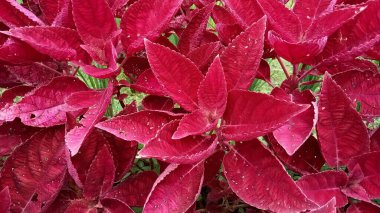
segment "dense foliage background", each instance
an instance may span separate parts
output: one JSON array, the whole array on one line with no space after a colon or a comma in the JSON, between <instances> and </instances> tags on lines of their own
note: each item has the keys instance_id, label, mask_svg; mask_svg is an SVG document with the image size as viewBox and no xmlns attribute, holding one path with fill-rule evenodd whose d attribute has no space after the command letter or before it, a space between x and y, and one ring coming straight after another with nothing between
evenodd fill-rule
<instances>
[{"instance_id":1,"label":"dense foliage background","mask_svg":"<svg viewBox=\"0 0 380 213\"><path fill-rule=\"evenodd\" d=\"M380 132L379 128L380 104L380 0L245 0L11 0L0 0L0 7L0 212L240 212L380 212Z\"/></svg>"}]
</instances>

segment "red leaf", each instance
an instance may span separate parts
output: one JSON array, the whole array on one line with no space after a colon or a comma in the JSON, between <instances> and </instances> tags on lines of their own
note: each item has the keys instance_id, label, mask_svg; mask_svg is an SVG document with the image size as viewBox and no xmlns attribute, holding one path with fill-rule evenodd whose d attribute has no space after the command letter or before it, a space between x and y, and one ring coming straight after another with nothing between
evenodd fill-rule
<instances>
[{"instance_id":1,"label":"red leaf","mask_svg":"<svg viewBox=\"0 0 380 213\"><path fill-rule=\"evenodd\" d=\"M335 197L333 198L332 199L322 206L316 209L310 211L310 213L336 213L337 211L336 206L335 208L336 204L336 200Z\"/></svg>"},{"instance_id":2,"label":"red leaf","mask_svg":"<svg viewBox=\"0 0 380 213\"><path fill-rule=\"evenodd\" d=\"M65 123L66 117L64 99L75 92L87 90L85 84L76 78L67 76L63 77L57 77L47 84L39 87L31 92L25 95L21 101L7 108L0 109L0 120L11 121L17 117L19 117L24 124L37 127L45 127L57 125Z\"/></svg>"},{"instance_id":3,"label":"red leaf","mask_svg":"<svg viewBox=\"0 0 380 213\"><path fill-rule=\"evenodd\" d=\"M139 0L128 8L128 9L124 14L122 18L121 24L121 28L123 31L121 39L124 47L128 55L132 55L134 53L143 49L144 45L144 40L145 38L153 41L161 36L161 34L166 28L169 22L173 16L179 8L183 0Z\"/></svg>"},{"instance_id":4,"label":"red leaf","mask_svg":"<svg viewBox=\"0 0 380 213\"><path fill-rule=\"evenodd\" d=\"M365 72L355 71L350 71L335 75L333 78L336 82L342 88L345 93L352 101L354 107L359 101L361 107L360 114L367 116L380 116L380 74L374 73L369 71Z\"/></svg>"},{"instance_id":5,"label":"red leaf","mask_svg":"<svg viewBox=\"0 0 380 213\"><path fill-rule=\"evenodd\" d=\"M109 104L110 104L113 93L113 86L112 82L108 82L108 86L103 92L102 96L97 104L89 108L87 112L84 114L84 118L80 119L80 126L78 126L68 132L65 137L66 144L71 152L71 155L74 156L78 151L81 145L91 132L95 126L102 118L107 109Z\"/></svg>"},{"instance_id":6,"label":"red leaf","mask_svg":"<svg viewBox=\"0 0 380 213\"><path fill-rule=\"evenodd\" d=\"M255 0L251 0L243 2L238 0L225 0L226 5L230 10L233 15L239 22L239 24L245 27L251 26L254 22L258 21L263 15L261 9Z\"/></svg>"},{"instance_id":7,"label":"red leaf","mask_svg":"<svg viewBox=\"0 0 380 213\"><path fill-rule=\"evenodd\" d=\"M164 88L169 96L186 110L191 111L195 110L197 107L197 93L196 89L199 85L203 78L203 75L197 67L188 59L182 55L165 47L146 40L145 44L147 52L148 60L157 79Z\"/></svg>"},{"instance_id":8,"label":"red leaf","mask_svg":"<svg viewBox=\"0 0 380 213\"><path fill-rule=\"evenodd\" d=\"M0 191L0 211L3 212L10 212L11 200L9 189L10 188L6 187Z\"/></svg>"},{"instance_id":9,"label":"red leaf","mask_svg":"<svg viewBox=\"0 0 380 213\"><path fill-rule=\"evenodd\" d=\"M266 61L262 59L260 62L259 68L258 71L256 78L265 81L271 82L271 70L270 66L267 61Z\"/></svg>"},{"instance_id":10,"label":"red leaf","mask_svg":"<svg viewBox=\"0 0 380 213\"><path fill-rule=\"evenodd\" d=\"M17 38L24 42L28 44L38 51L51 57L58 60L79 60L84 58L83 51L80 47L81 41L76 31L68 28L58 27L43 27L37 26L35 27L30 27L14 28L10 30L8 34L13 37Z\"/></svg>"},{"instance_id":11,"label":"red leaf","mask_svg":"<svg viewBox=\"0 0 380 213\"><path fill-rule=\"evenodd\" d=\"M376 205L369 203L365 202L361 202L359 203L354 203L349 206L347 210L347 213L376 213L380 211L380 207Z\"/></svg>"},{"instance_id":12,"label":"red leaf","mask_svg":"<svg viewBox=\"0 0 380 213\"><path fill-rule=\"evenodd\" d=\"M377 128L371 136L371 151L380 151L380 128Z\"/></svg>"},{"instance_id":13,"label":"red leaf","mask_svg":"<svg viewBox=\"0 0 380 213\"><path fill-rule=\"evenodd\" d=\"M378 42L372 49L367 52L366 51L366 55L367 55L371 58L375 60L380 60L380 50L379 52L380 47L380 43Z\"/></svg>"},{"instance_id":14,"label":"red leaf","mask_svg":"<svg viewBox=\"0 0 380 213\"><path fill-rule=\"evenodd\" d=\"M86 178L87 171L96 155L99 151L105 144L110 147L110 150L113 157L114 163L116 169L115 176L115 180L121 179L130 168L134 160L137 153L137 142L127 142L118 138L117 138L110 134L99 130L96 131L93 131L85 141L79 150L78 154L72 157L72 161L78 174L81 181L84 182Z\"/></svg>"},{"instance_id":15,"label":"red leaf","mask_svg":"<svg viewBox=\"0 0 380 213\"><path fill-rule=\"evenodd\" d=\"M136 101L134 101L128 105L117 114L116 117L119 116L124 115L128 115L134 113L138 112L137 111Z\"/></svg>"},{"instance_id":16,"label":"red leaf","mask_svg":"<svg viewBox=\"0 0 380 213\"><path fill-rule=\"evenodd\" d=\"M268 39L271 45L275 50L277 54L284 58L292 63L310 63L312 58L321 53L327 42L327 37L324 37L312 40L302 41L289 42L289 41L283 39L273 31L269 31L268 35Z\"/></svg>"},{"instance_id":17,"label":"red leaf","mask_svg":"<svg viewBox=\"0 0 380 213\"><path fill-rule=\"evenodd\" d=\"M111 9L114 13L118 11L117 10L122 8L123 6L127 5L127 2L128 4L130 0L109 0L107 1L110 6Z\"/></svg>"},{"instance_id":18,"label":"red leaf","mask_svg":"<svg viewBox=\"0 0 380 213\"><path fill-rule=\"evenodd\" d=\"M220 170L224 155L225 154L224 151L219 150L205 160L205 165L204 180L204 184L208 184L216 178L219 171Z\"/></svg>"},{"instance_id":19,"label":"red leaf","mask_svg":"<svg viewBox=\"0 0 380 213\"><path fill-rule=\"evenodd\" d=\"M210 43L207 43L202 45L197 48L196 48L187 54L187 57L196 64L199 69L200 70L204 73L206 73L209 67L219 52L221 52L222 48L223 48L220 42L214 42Z\"/></svg>"},{"instance_id":20,"label":"red leaf","mask_svg":"<svg viewBox=\"0 0 380 213\"><path fill-rule=\"evenodd\" d=\"M191 207L191 206L196 200L200 192L203 180L203 176L204 168L203 162L193 165L183 165L173 164L169 165L166 169L158 178L154 184L152 189L145 203L144 208L144 212L148 213L155 212L159 209L159 211L166 212L184 212Z\"/></svg>"},{"instance_id":21,"label":"red leaf","mask_svg":"<svg viewBox=\"0 0 380 213\"><path fill-rule=\"evenodd\" d=\"M311 104L310 108L296 116L292 118L285 124L274 131L273 130L273 134L276 139L280 145L284 148L288 155L293 155L303 144L307 140L311 134L314 127L317 121L317 117L318 113L316 112L315 99L313 95L310 90L306 90L303 92L294 91L292 94L288 95L283 91L275 88L272 93L276 98L286 100L276 95L274 92L277 91L283 92L287 96L296 103L301 104Z\"/></svg>"},{"instance_id":22,"label":"red leaf","mask_svg":"<svg viewBox=\"0 0 380 213\"><path fill-rule=\"evenodd\" d=\"M285 169L278 160L274 157L270 151L263 147L260 141L254 140L242 143L238 141L237 146L231 148L230 152L226 155L223 161L224 173L231 188L244 202L257 208L278 212L296 211L297 212L315 208L316 206L313 202L309 201L287 173Z\"/></svg>"},{"instance_id":23,"label":"red leaf","mask_svg":"<svg viewBox=\"0 0 380 213\"><path fill-rule=\"evenodd\" d=\"M181 121L177 130L172 137L175 139L179 139L191 135L198 135L209 131L216 126L218 121L222 116L224 112L226 107L227 97L227 93L226 82L224 76L223 68L220 61L219 57L216 57L213 63L210 67L208 72L205 78L201 83L198 89L198 100L200 109L195 111L190 114L184 116Z\"/></svg>"},{"instance_id":24,"label":"red leaf","mask_svg":"<svg viewBox=\"0 0 380 213\"><path fill-rule=\"evenodd\" d=\"M178 44L178 48L182 54L186 55L187 54L200 46L203 39L204 33L206 31L206 27L208 23L211 12L213 9L215 3L213 1L212 3L201 9L196 12L187 26L182 33Z\"/></svg>"},{"instance_id":25,"label":"red leaf","mask_svg":"<svg viewBox=\"0 0 380 213\"><path fill-rule=\"evenodd\" d=\"M310 40L328 36L341 27L345 23L350 19L354 17L359 11L359 7L344 7L336 9L334 8L337 1L325 0L305 0L307 1L297 2L293 10L300 20L304 33L303 33L306 40Z\"/></svg>"},{"instance_id":26,"label":"red leaf","mask_svg":"<svg viewBox=\"0 0 380 213\"><path fill-rule=\"evenodd\" d=\"M163 97L150 95L148 96L146 96L142 101L142 106L143 106L145 110L156 110L171 111L174 107L174 103L172 99L165 97Z\"/></svg>"},{"instance_id":27,"label":"red leaf","mask_svg":"<svg viewBox=\"0 0 380 213\"><path fill-rule=\"evenodd\" d=\"M330 0L306 0L302 1L297 1L293 9L294 12L299 18L303 27L309 27L312 23L316 22L319 17L332 12L336 3L336 1Z\"/></svg>"},{"instance_id":28,"label":"red leaf","mask_svg":"<svg viewBox=\"0 0 380 213\"><path fill-rule=\"evenodd\" d=\"M72 9L72 5L71 0L63 0L60 10L54 20L52 24L52 26L67 27L67 28L76 29L76 27L73 18Z\"/></svg>"},{"instance_id":29,"label":"red leaf","mask_svg":"<svg viewBox=\"0 0 380 213\"><path fill-rule=\"evenodd\" d=\"M212 191L208 194L207 199L211 201L210 203L211 205L208 205L208 209L209 207L212 211L215 208L219 211L223 209L223 207L219 207L215 205L215 202L225 197L236 200L239 199L232 190L228 184L228 182L224 180L219 180L218 178L209 183L208 186L211 190ZM212 202L214 202L214 206Z\"/></svg>"},{"instance_id":30,"label":"red leaf","mask_svg":"<svg viewBox=\"0 0 380 213\"><path fill-rule=\"evenodd\" d=\"M125 61L125 65L123 67L125 72L131 74L138 76L142 74L144 71L149 69L150 67L148 60L146 57L131 56L132 57L128 57L126 63Z\"/></svg>"},{"instance_id":31,"label":"red leaf","mask_svg":"<svg viewBox=\"0 0 380 213\"><path fill-rule=\"evenodd\" d=\"M266 18L262 18L253 24L242 33L233 40L225 50L222 54L220 58L224 69L227 85L228 90L237 89L248 89L256 75L260 62L263 52L264 39L264 35L266 27Z\"/></svg>"},{"instance_id":32,"label":"red leaf","mask_svg":"<svg viewBox=\"0 0 380 213\"><path fill-rule=\"evenodd\" d=\"M213 18L216 23L216 29L218 33L218 36L223 44L227 45L238 35L243 31L242 27L230 12L229 12L224 8L220 6L215 6L213 12ZM259 15L262 14L261 10L257 4L256 1L249 1L249 5L253 3L258 10L259 14ZM237 1L231 2L233 1L226 1L226 3L234 3L234 4L238 3L240 4L241 3ZM249 13L249 15L253 15L256 16L257 13ZM257 20L263 16L261 15L261 16L257 17L255 21ZM244 7L248 6L247 5L247 2L245 2ZM248 22L253 23L254 21L250 21ZM232 9L232 7L229 8Z\"/></svg>"},{"instance_id":33,"label":"red leaf","mask_svg":"<svg viewBox=\"0 0 380 213\"><path fill-rule=\"evenodd\" d=\"M322 152L327 163L331 167L338 167L342 165L345 165L350 158L369 151L369 139L367 130L360 116L355 109L351 107L351 102L344 93L344 92L331 78L329 74L325 74L322 86L318 107L319 115L318 114L317 130Z\"/></svg>"},{"instance_id":34,"label":"red leaf","mask_svg":"<svg viewBox=\"0 0 380 213\"><path fill-rule=\"evenodd\" d=\"M267 17L272 29L276 32L281 35L282 38L290 42L295 42L299 36L301 31L301 24L300 20L294 13L294 12L286 8L284 4L277 0L257 0L262 9L264 13Z\"/></svg>"},{"instance_id":35,"label":"red leaf","mask_svg":"<svg viewBox=\"0 0 380 213\"><path fill-rule=\"evenodd\" d=\"M72 0L73 10L73 16L77 30L84 43L89 45L96 46L106 43L112 39L115 35L117 28L116 23L114 19L113 14L106 0Z\"/></svg>"},{"instance_id":36,"label":"red leaf","mask_svg":"<svg viewBox=\"0 0 380 213\"><path fill-rule=\"evenodd\" d=\"M227 45L231 42L242 32L242 28L237 24L226 25L224 24L217 24L216 27L216 31L218 32L218 36L223 44Z\"/></svg>"},{"instance_id":37,"label":"red leaf","mask_svg":"<svg viewBox=\"0 0 380 213\"><path fill-rule=\"evenodd\" d=\"M215 5L213 9L212 16L212 17L217 25L220 24L230 25L237 24L238 22L234 15L226 8L218 5ZM226 0L228 1L225 1L228 6L228 9L233 10L234 10L234 7L240 7L242 4L238 1L232 1ZM249 4L253 3L257 5L258 11L261 11L261 9L260 9L255 1L250 1ZM261 15L261 16L257 18L258 19L247 25L250 25L256 21L264 15ZM256 14L250 13L248 14L250 15L254 15ZM238 5L233 5L235 4L240 4ZM246 6L247 4L243 5Z\"/></svg>"},{"instance_id":38,"label":"red leaf","mask_svg":"<svg viewBox=\"0 0 380 213\"><path fill-rule=\"evenodd\" d=\"M66 157L68 154L64 141L64 132L62 128L51 128L43 130L35 135L22 145L17 148L7 160L1 172L0 184L1 188L8 186L13 206L12 209L16 211L26 207L27 203L31 200L33 196L36 196L39 202L48 202L53 200L60 190L66 173Z\"/></svg>"},{"instance_id":39,"label":"red leaf","mask_svg":"<svg viewBox=\"0 0 380 213\"><path fill-rule=\"evenodd\" d=\"M134 213L134 211L126 204L118 200L112 199L102 199L101 201L102 207L103 205L104 212L108 212L113 213L113 212L118 213L118 212L123 213Z\"/></svg>"},{"instance_id":40,"label":"red leaf","mask_svg":"<svg viewBox=\"0 0 380 213\"><path fill-rule=\"evenodd\" d=\"M95 158L97 154L101 149L107 141L103 134L100 133L100 131L93 131L84 142L80 148L78 154L72 157L71 158L72 163L79 177L80 181L84 183L86 179L88 170L91 164Z\"/></svg>"},{"instance_id":41,"label":"red leaf","mask_svg":"<svg viewBox=\"0 0 380 213\"><path fill-rule=\"evenodd\" d=\"M324 65L325 66L330 65L338 61L349 61L364 53L372 48L380 39L380 10L377 9L380 7L380 1L369 1L367 4L367 8L359 14L357 15L355 19L347 23L339 30L330 37L324 50L318 58L318 66Z\"/></svg>"},{"instance_id":42,"label":"red leaf","mask_svg":"<svg viewBox=\"0 0 380 213\"><path fill-rule=\"evenodd\" d=\"M178 121L172 121L161 128L156 137L150 141L144 147L139 153L139 155L145 158L154 158L170 163L190 164L199 162L210 156L214 151L217 145L217 138L206 137L202 136L192 137L188 137L178 140L172 139L172 135L176 130L178 125Z\"/></svg>"},{"instance_id":43,"label":"red leaf","mask_svg":"<svg viewBox=\"0 0 380 213\"><path fill-rule=\"evenodd\" d=\"M165 36L167 35L163 35L159 37L156 41L156 43L169 48L174 51L178 51L178 50L177 46L170 41L168 37ZM169 35L173 33L172 32L168 32L167 36L171 36Z\"/></svg>"},{"instance_id":44,"label":"red leaf","mask_svg":"<svg viewBox=\"0 0 380 213\"><path fill-rule=\"evenodd\" d=\"M349 183L347 187L341 190L348 196L354 198L358 200L369 202L371 202L371 200L365 188L362 187L360 183L361 180L364 179L364 175L359 165L357 165L350 171L349 182Z\"/></svg>"},{"instance_id":45,"label":"red leaf","mask_svg":"<svg viewBox=\"0 0 380 213\"><path fill-rule=\"evenodd\" d=\"M227 96L227 86L222 65L219 57L216 57L214 61L211 65L204 80L201 83L198 89L198 99L199 107L203 112L207 113L209 118L217 120L222 116L226 108Z\"/></svg>"},{"instance_id":46,"label":"red leaf","mask_svg":"<svg viewBox=\"0 0 380 213\"><path fill-rule=\"evenodd\" d=\"M125 140L130 141L134 140L140 143L145 144L152 139L161 128L173 118L170 114L160 111L143 111L131 114L119 116L103 122L97 124L96 127L103 130L108 132L120 138Z\"/></svg>"},{"instance_id":47,"label":"red leaf","mask_svg":"<svg viewBox=\"0 0 380 213\"><path fill-rule=\"evenodd\" d=\"M16 27L28 26L39 25L45 25L39 18L30 11L26 9L22 6L16 1L12 0L2 0L0 3L0 22L4 23L6 25L11 28Z\"/></svg>"},{"instance_id":48,"label":"red leaf","mask_svg":"<svg viewBox=\"0 0 380 213\"><path fill-rule=\"evenodd\" d=\"M292 170L297 172L301 174L306 174L315 173L319 171L325 162L321 153L319 145L318 140L311 136L307 139L301 147L291 156L289 156L279 143L276 140L273 135L269 135L267 140L274 152L281 161Z\"/></svg>"},{"instance_id":49,"label":"red leaf","mask_svg":"<svg viewBox=\"0 0 380 213\"><path fill-rule=\"evenodd\" d=\"M380 157L380 152L372 152L370 153L364 154L353 158L349 161L347 167L350 173L349 181L350 181L348 188L344 192L349 196L361 200L370 202L372 199L376 199L380 198L380 187L378 183L380 180L380 167L378 163ZM360 194L364 192L364 196Z\"/></svg>"},{"instance_id":50,"label":"red leaf","mask_svg":"<svg viewBox=\"0 0 380 213\"><path fill-rule=\"evenodd\" d=\"M102 92L101 91L89 90L87 91L81 91L73 93L66 98L65 101L66 105L68 105L70 109L75 110L86 108L88 108L95 105L99 100L102 96Z\"/></svg>"},{"instance_id":51,"label":"red leaf","mask_svg":"<svg viewBox=\"0 0 380 213\"><path fill-rule=\"evenodd\" d=\"M16 86L6 90L1 94L0 99L0 109L4 107L9 104L13 104L14 103L14 99L18 96L23 96L27 93L31 91L33 88L34 87L19 85L21 86Z\"/></svg>"},{"instance_id":52,"label":"red leaf","mask_svg":"<svg viewBox=\"0 0 380 213\"><path fill-rule=\"evenodd\" d=\"M336 74L343 72L354 71L359 71L364 72L368 71L370 72L377 73L378 72L377 67L375 64L370 61L358 59L353 59L355 60L347 61L344 63L335 63L329 66L323 66L318 68L318 73L320 74L324 74L325 70L326 71L333 75Z\"/></svg>"},{"instance_id":53,"label":"red leaf","mask_svg":"<svg viewBox=\"0 0 380 213\"><path fill-rule=\"evenodd\" d=\"M192 135L200 135L211 130L216 127L218 120L216 119L210 118L208 114L199 110L197 110L193 112L182 117L182 118L177 129L174 133L172 138L175 139L179 139Z\"/></svg>"},{"instance_id":54,"label":"red leaf","mask_svg":"<svg viewBox=\"0 0 380 213\"><path fill-rule=\"evenodd\" d=\"M250 140L268 133L285 124L288 120L306 110L310 106L296 104L289 102L275 99L274 97L264 94L252 92L235 90L229 93L226 110L223 117L224 121L221 128L224 138L231 140Z\"/></svg>"},{"instance_id":55,"label":"red leaf","mask_svg":"<svg viewBox=\"0 0 380 213\"><path fill-rule=\"evenodd\" d=\"M94 199L98 197L103 197L112 187L114 181L115 173L115 168L112 156L107 145L104 145L98 152L96 156L92 162L88 170L86 180L84 184L83 194L85 198L90 199Z\"/></svg>"},{"instance_id":56,"label":"red leaf","mask_svg":"<svg viewBox=\"0 0 380 213\"><path fill-rule=\"evenodd\" d=\"M115 180L117 181L123 178L125 174L129 171L134 162L138 149L138 143L134 141L128 142L125 141L105 132L103 132L103 136L108 140L109 147L110 146L114 162L116 168L115 175Z\"/></svg>"},{"instance_id":57,"label":"red leaf","mask_svg":"<svg viewBox=\"0 0 380 213\"><path fill-rule=\"evenodd\" d=\"M29 64L32 62L39 61L43 61L47 59L48 58L47 56L40 53L25 43L14 39L10 38L1 46L0 47L0 60L10 63L15 64Z\"/></svg>"},{"instance_id":58,"label":"red leaf","mask_svg":"<svg viewBox=\"0 0 380 213\"><path fill-rule=\"evenodd\" d=\"M62 189L53 202L47 207L43 209L43 211L50 212L62 212L66 210L70 203L70 201L78 198L76 194L77 193L72 190L68 189Z\"/></svg>"},{"instance_id":59,"label":"red leaf","mask_svg":"<svg viewBox=\"0 0 380 213\"><path fill-rule=\"evenodd\" d=\"M154 183L157 178L157 174L152 171L145 171L129 177L124 181L109 191L105 196L106 198L110 198L122 201L130 206L137 206L141 207L143 206L148 195L151 190Z\"/></svg>"},{"instance_id":60,"label":"red leaf","mask_svg":"<svg viewBox=\"0 0 380 213\"><path fill-rule=\"evenodd\" d=\"M341 192L341 188L345 187L348 182L348 177L344 172L340 171L327 171L319 173L308 175L303 176L296 182L298 186L309 199L313 201L317 204L321 206L329 202L332 198L336 198L336 207L340 208L345 206L348 202L346 195Z\"/></svg>"},{"instance_id":61,"label":"red leaf","mask_svg":"<svg viewBox=\"0 0 380 213\"><path fill-rule=\"evenodd\" d=\"M46 83L52 80L53 78L58 76L58 73L54 72L53 72L47 68L43 67L44 65L55 70L60 69L59 64L54 63L50 62L46 62L41 65L39 64L33 64L22 66L7 66L7 68L12 74L16 76L16 78L22 82L27 84L28 85L37 85L41 84Z\"/></svg>"},{"instance_id":62,"label":"red leaf","mask_svg":"<svg viewBox=\"0 0 380 213\"><path fill-rule=\"evenodd\" d=\"M113 44L109 41L105 46L104 49L99 49L95 46L95 51L96 52L92 53L86 49L90 54L93 59L98 62L108 66L105 68L99 68L92 65L82 65L83 69L84 72L89 75L96 78L114 78L118 75L120 74L121 69L118 68L116 63L117 53L115 48ZM84 47L83 45L82 48Z\"/></svg>"},{"instance_id":63,"label":"red leaf","mask_svg":"<svg viewBox=\"0 0 380 213\"><path fill-rule=\"evenodd\" d=\"M77 200L72 200L69 205L65 211L65 213L97 213L97 209L94 207L90 206L90 201L83 199L79 199Z\"/></svg>"},{"instance_id":64,"label":"red leaf","mask_svg":"<svg viewBox=\"0 0 380 213\"><path fill-rule=\"evenodd\" d=\"M58 14L59 11L65 3L64 0L57 0L59 1L53 0L40 0L38 1L40 9L43 14L42 16L45 21L50 24L52 23Z\"/></svg>"},{"instance_id":65,"label":"red leaf","mask_svg":"<svg viewBox=\"0 0 380 213\"><path fill-rule=\"evenodd\" d=\"M21 123L19 119L17 119L11 122L7 122L3 123L0 127L0 156L4 156L10 154L16 147L24 142L41 129L37 128L26 126L22 123Z\"/></svg>"},{"instance_id":66,"label":"red leaf","mask_svg":"<svg viewBox=\"0 0 380 213\"><path fill-rule=\"evenodd\" d=\"M151 69L146 70L140 74L135 83L131 85L131 88L148 94L160 96L164 96L167 94L166 93L162 87L162 86L158 81L154 75Z\"/></svg>"},{"instance_id":67,"label":"red leaf","mask_svg":"<svg viewBox=\"0 0 380 213\"><path fill-rule=\"evenodd\" d=\"M1 71L0 74L0 86L3 88L5 88L19 86L21 82L17 79L15 75L14 75L9 71L8 70L5 66L1 65L0 66ZM1 46L0 48L0 55L1 53ZM0 61L1 63L1 59L0 57ZM1 107L2 109L2 106Z\"/></svg>"},{"instance_id":68,"label":"red leaf","mask_svg":"<svg viewBox=\"0 0 380 213\"><path fill-rule=\"evenodd\" d=\"M316 39L325 36L329 36L335 32L337 30L343 25L358 14L360 12L365 8L361 7L348 7L346 8L338 9L330 13L322 15L323 16L318 17L318 19L310 25L306 32L305 37L309 40Z\"/></svg>"},{"instance_id":69,"label":"red leaf","mask_svg":"<svg viewBox=\"0 0 380 213\"><path fill-rule=\"evenodd\" d=\"M300 4L301 9L296 5L294 12L287 9L280 1L274 0L258 0L268 18L271 25L275 32L269 32L269 41L274 48L277 54L286 59L294 64L301 63L311 64L314 57L320 53L321 53L327 41L327 37L333 33L349 20L353 18L360 11L360 7L348 7L332 11L336 2L318 1L309 1Z\"/></svg>"},{"instance_id":70,"label":"red leaf","mask_svg":"<svg viewBox=\"0 0 380 213\"><path fill-rule=\"evenodd\" d=\"M99 64L103 66L107 66L107 68L106 68L99 68L91 65L83 64L77 63L85 68L82 70L86 72L90 72L93 70L107 70L108 67L109 68L114 69L118 68L116 66L116 62L117 54L116 49L113 44L111 40L107 42L98 46L94 46L85 44L81 45L81 48L85 50L90 56L91 58Z\"/></svg>"}]
</instances>

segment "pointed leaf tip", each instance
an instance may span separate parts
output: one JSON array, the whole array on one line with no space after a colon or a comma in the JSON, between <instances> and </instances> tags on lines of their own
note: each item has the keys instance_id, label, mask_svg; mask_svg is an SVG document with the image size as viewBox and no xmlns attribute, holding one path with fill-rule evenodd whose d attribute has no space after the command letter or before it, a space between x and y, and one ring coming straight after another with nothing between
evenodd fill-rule
<instances>
[{"instance_id":1,"label":"pointed leaf tip","mask_svg":"<svg viewBox=\"0 0 380 213\"><path fill-rule=\"evenodd\" d=\"M154 184L145 204L143 211L147 213L154 213L158 210L162 212L186 212L196 200L200 193L202 185L204 173L204 166L203 161L194 165L188 164L184 164L180 165L176 164L170 164L165 170L158 178Z\"/></svg>"},{"instance_id":2,"label":"pointed leaf tip","mask_svg":"<svg viewBox=\"0 0 380 213\"><path fill-rule=\"evenodd\" d=\"M266 28L266 18L262 18L254 23L243 32L234 39L228 46L221 55L221 60L224 70L227 83L228 92L233 89L238 89L247 90L253 81L254 77L256 76L263 52L264 46L264 35Z\"/></svg>"},{"instance_id":3,"label":"pointed leaf tip","mask_svg":"<svg viewBox=\"0 0 380 213\"><path fill-rule=\"evenodd\" d=\"M318 111L317 132L321 147L322 153L327 163L331 167L338 167L346 164L350 158L369 151L370 142L367 129L358 112L352 107L350 99L346 95L340 86L332 79L330 74L325 73L320 94L320 97L318 105Z\"/></svg>"},{"instance_id":4,"label":"pointed leaf tip","mask_svg":"<svg viewBox=\"0 0 380 213\"><path fill-rule=\"evenodd\" d=\"M231 151L224 156L223 163L224 173L231 189L244 201L248 204L257 208L277 212L299 212L312 209L318 206L305 196L288 174L283 166L275 156L256 139L255 140L244 142L237 142L235 147L231 147Z\"/></svg>"},{"instance_id":5,"label":"pointed leaf tip","mask_svg":"<svg viewBox=\"0 0 380 213\"><path fill-rule=\"evenodd\" d=\"M221 127L222 133L225 138L231 140L251 140L255 138L271 132L284 124L290 119L308 109L311 105L304 105L276 99L272 96L260 93L251 92L240 90L236 90L229 92L226 110L223 117L224 121Z\"/></svg>"},{"instance_id":6,"label":"pointed leaf tip","mask_svg":"<svg viewBox=\"0 0 380 213\"><path fill-rule=\"evenodd\" d=\"M198 88L204 77L200 70L198 68L192 61L181 54L161 45L150 42L146 42L146 46L147 56L153 72L157 79L166 91L169 96L182 107L189 111L197 110L197 90L193 88Z\"/></svg>"}]
</instances>

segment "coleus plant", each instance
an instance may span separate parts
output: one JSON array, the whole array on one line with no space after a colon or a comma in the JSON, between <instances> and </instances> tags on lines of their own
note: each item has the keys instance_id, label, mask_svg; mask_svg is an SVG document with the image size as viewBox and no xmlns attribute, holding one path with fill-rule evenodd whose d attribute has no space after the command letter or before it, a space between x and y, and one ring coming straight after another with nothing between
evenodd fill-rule
<instances>
[{"instance_id":1,"label":"coleus plant","mask_svg":"<svg viewBox=\"0 0 380 213\"><path fill-rule=\"evenodd\" d=\"M378 68L380 57L380 0L302 0L297 1L267 0L164 0L23 0L2 0L0 5L0 85L2 92L0 99L0 206L1 212L252 212L380 212L380 130L376 126L380 112L380 77ZM268 91L263 92L256 87L259 83L268 85ZM284 80L270 81L283 70Z\"/></svg>"}]
</instances>

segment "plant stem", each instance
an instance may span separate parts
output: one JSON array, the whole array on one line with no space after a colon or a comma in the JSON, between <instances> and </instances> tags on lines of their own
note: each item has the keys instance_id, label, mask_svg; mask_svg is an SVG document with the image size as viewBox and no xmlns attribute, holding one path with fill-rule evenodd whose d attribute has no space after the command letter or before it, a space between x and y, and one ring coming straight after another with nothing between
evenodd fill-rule
<instances>
[{"instance_id":1,"label":"plant stem","mask_svg":"<svg viewBox=\"0 0 380 213\"><path fill-rule=\"evenodd\" d=\"M78 72L80 68L80 66L78 66L72 75L73 76L75 76Z\"/></svg>"},{"instance_id":2,"label":"plant stem","mask_svg":"<svg viewBox=\"0 0 380 213\"><path fill-rule=\"evenodd\" d=\"M122 109L124 109L125 105L123 101L123 100L120 99L121 94L120 91L121 87L117 87L117 98L119 102L120 106L121 104Z\"/></svg>"},{"instance_id":3,"label":"plant stem","mask_svg":"<svg viewBox=\"0 0 380 213\"><path fill-rule=\"evenodd\" d=\"M267 84L273 88L277 87L271 83L270 80L269 80L264 77L264 80Z\"/></svg>"},{"instance_id":4,"label":"plant stem","mask_svg":"<svg viewBox=\"0 0 380 213\"><path fill-rule=\"evenodd\" d=\"M298 67L299 69L299 64L293 64L293 76L297 76L299 70Z\"/></svg>"},{"instance_id":5,"label":"plant stem","mask_svg":"<svg viewBox=\"0 0 380 213\"><path fill-rule=\"evenodd\" d=\"M298 80L298 83L300 81L309 74L316 69L315 68L315 67L311 68L310 70L304 71L304 72L300 77Z\"/></svg>"},{"instance_id":6,"label":"plant stem","mask_svg":"<svg viewBox=\"0 0 380 213\"><path fill-rule=\"evenodd\" d=\"M115 71L115 72L119 72L126 63L128 58L125 56L125 57L122 62L121 62L119 66Z\"/></svg>"},{"instance_id":7,"label":"plant stem","mask_svg":"<svg viewBox=\"0 0 380 213\"><path fill-rule=\"evenodd\" d=\"M312 85L317 83L321 83L323 81L321 80L313 80L315 81L311 81L303 82L299 85L303 86L308 85Z\"/></svg>"},{"instance_id":8,"label":"plant stem","mask_svg":"<svg viewBox=\"0 0 380 213\"><path fill-rule=\"evenodd\" d=\"M276 57L276 58L278 61L284 72L286 76L286 78L290 78L289 72L287 70L281 58L277 56Z\"/></svg>"}]
</instances>

